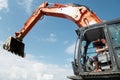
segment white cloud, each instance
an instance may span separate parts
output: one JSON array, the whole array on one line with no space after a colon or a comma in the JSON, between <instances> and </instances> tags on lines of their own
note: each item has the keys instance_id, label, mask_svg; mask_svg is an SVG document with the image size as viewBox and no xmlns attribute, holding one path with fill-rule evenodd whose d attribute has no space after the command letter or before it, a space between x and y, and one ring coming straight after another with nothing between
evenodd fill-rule
<instances>
[{"instance_id":1,"label":"white cloud","mask_svg":"<svg viewBox=\"0 0 120 80\"><path fill-rule=\"evenodd\" d=\"M7 10L8 12L8 0L0 0L0 11L3 10Z\"/></svg>"},{"instance_id":2,"label":"white cloud","mask_svg":"<svg viewBox=\"0 0 120 80\"><path fill-rule=\"evenodd\" d=\"M29 54L26 55L26 58L22 59L24 58L20 58L20 57L10 53L6 51L1 48L0 49L0 80L64 80L68 79L65 77L67 76L71 74L72 74L72 69L69 67L62 67L55 64L49 64L38 61L40 62L37 61L39 60L35 60L34 56L33 56ZM0 42L0 46L2 46L3 42L1 40Z\"/></svg>"},{"instance_id":3,"label":"white cloud","mask_svg":"<svg viewBox=\"0 0 120 80\"><path fill-rule=\"evenodd\" d=\"M64 41L63 43L64 45L69 43L69 41Z\"/></svg>"},{"instance_id":4,"label":"white cloud","mask_svg":"<svg viewBox=\"0 0 120 80\"><path fill-rule=\"evenodd\" d=\"M29 14L30 16L31 12L31 9L33 0L17 0L17 3L23 7L24 7L28 15Z\"/></svg>"},{"instance_id":5,"label":"white cloud","mask_svg":"<svg viewBox=\"0 0 120 80\"><path fill-rule=\"evenodd\" d=\"M44 41L51 42L56 42L57 41L56 36L54 33L50 33L48 37L47 38L43 38L40 40Z\"/></svg>"},{"instance_id":6,"label":"white cloud","mask_svg":"<svg viewBox=\"0 0 120 80\"><path fill-rule=\"evenodd\" d=\"M69 54L73 54L74 52L75 47L75 43L74 43L68 47L65 51L66 52Z\"/></svg>"}]
</instances>

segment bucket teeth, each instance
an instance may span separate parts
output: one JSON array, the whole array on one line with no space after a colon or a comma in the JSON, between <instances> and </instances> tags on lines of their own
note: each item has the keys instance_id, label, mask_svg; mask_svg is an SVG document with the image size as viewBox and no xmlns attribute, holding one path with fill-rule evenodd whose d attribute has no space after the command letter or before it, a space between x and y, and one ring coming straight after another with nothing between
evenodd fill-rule
<instances>
[{"instance_id":1,"label":"bucket teeth","mask_svg":"<svg viewBox=\"0 0 120 80\"><path fill-rule=\"evenodd\" d=\"M19 41L16 39L12 37L8 37L8 38L5 43L4 45L3 43L3 48L6 50L11 52L22 57L25 57L24 50L24 45L25 47L24 43L23 43L20 41Z\"/></svg>"}]
</instances>

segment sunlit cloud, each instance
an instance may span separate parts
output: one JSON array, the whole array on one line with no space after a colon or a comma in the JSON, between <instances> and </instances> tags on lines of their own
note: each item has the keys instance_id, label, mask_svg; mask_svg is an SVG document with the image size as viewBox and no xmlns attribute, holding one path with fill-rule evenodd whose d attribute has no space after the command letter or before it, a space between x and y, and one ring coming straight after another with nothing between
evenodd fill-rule
<instances>
[{"instance_id":1,"label":"sunlit cloud","mask_svg":"<svg viewBox=\"0 0 120 80\"><path fill-rule=\"evenodd\" d=\"M0 11L4 10L8 11L9 10L8 5L8 0L0 0Z\"/></svg>"},{"instance_id":2,"label":"sunlit cloud","mask_svg":"<svg viewBox=\"0 0 120 80\"><path fill-rule=\"evenodd\" d=\"M74 52L75 47L75 43L72 44L64 51L69 54L73 54Z\"/></svg>"},{"instance_id":3,"label":"sunlit cloud","mask_svg":"<svg viewBox=\"0 0 120 80\"><path fill-rule=\"evenodd\" d=\"M56 42L57 41L56 34L52 33L50 33L47 38L43 38L40 40L44 41L51 42Z\"/></svg>"},{"instance_id":4,"label":"sunlit cloud","mask_svg":"<svg viewBox=\"0 0 120 80\"><path fill-rule=\"evenodd\" d=\"M69 41L64 41L63 44L65 45L69 43Z\"/></svg>"},{"instance_id":5,"label":"sunlit cloud","mask_svg":"<svg viewBox=\"0 0 120 80\"><path fill-rule=\"evenodd\" d=\"M30 15L31 13L32 8L31 10L33 0L17 0L17 3L21 6L25 8L25 10L27 13L28 14Z\"/></svg>"},{"instance_id":6,"label":"sunlit cloud","mask_svg":"<svg viewBox=\"0 0 120 80\"><path fill-rule=\"evenodd\" d=\"M56 64L44 63L38 60L36 60L34 56L29 54L27 54L25 58L21 58L18 56L14 54L10 54L12 53L6 51L2 49L2 47L0 49L0 80L64 80L68 79L66 78L67 76L72 74L72 69L68 66L60 66ZM3 43L4 42L0 41L0 45L1 47Z\"/></svg>"}]
</instances>

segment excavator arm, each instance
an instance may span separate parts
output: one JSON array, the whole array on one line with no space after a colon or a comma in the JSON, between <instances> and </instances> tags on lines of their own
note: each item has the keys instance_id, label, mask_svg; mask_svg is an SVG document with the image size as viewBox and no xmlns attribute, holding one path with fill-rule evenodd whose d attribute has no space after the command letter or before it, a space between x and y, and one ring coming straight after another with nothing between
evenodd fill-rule
<instances>
[{"instance_id":1,"label":"excavator arm","mask_svg":"<svg viewBox=\"0 0 120 80\"><path fill-rule=\"evenodd\" d=\"M15 37L10 37L12 36L8 37L8 38L4 45L3 46L4 49L12 52L13 53L14 53L22 57L26 56L25 55L24 50L24 46L25 46L23 42L22 44L23 39L26 35L34 26L38 21L39 19L45 15L47 16L51 16L63 18L70 20L77 24L79 28L88 26L89 25L101 22L101 20L97 17L95 13L90 10L90 9L85 6L81 5L65 4L60 4L56 3L52 5L48 5L50 4L48 2L44 2L39 6L38 7L28 19L25 23L21 30L19 32L15 32Z\"/></svg>"}]
</instances>

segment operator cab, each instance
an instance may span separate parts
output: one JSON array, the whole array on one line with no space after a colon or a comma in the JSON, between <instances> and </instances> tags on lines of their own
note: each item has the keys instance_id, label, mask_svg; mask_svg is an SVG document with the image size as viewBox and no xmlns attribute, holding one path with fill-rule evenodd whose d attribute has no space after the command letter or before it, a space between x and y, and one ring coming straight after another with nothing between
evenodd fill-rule
<instances>
[{"instance_id":1,"label":"operator cab","mask_svg":"<svg viewBox=\"0 0 120 80\"><path fill-rule=\"evenodd\" d=\"M102 69L102 71L106 70L111 69L111 64L109 51L108 49L101 52L100 53L96 52L96 48L98 47L102 49L105 47L105 43L104 45L101 41L103 39L107 40L106 39L104 31L104 26L99 26L99 28L93 27L95 28L91 28L84 30L83 35L82 45L83 47L82 52L82 56L84 56L84 57L80 59L84 59L83 60L84 71L90 71L88 72L93 71L94 71L97 66L96 67L94 63L97 59L98 64L100 65L98 65L100 72Z\"/></svg>"},{"instance_id":2,"label":"operator cab","mask_svg":"<svg viewBox=\"0 0 120 80\"><path fill-rule=\"evenodd\" d=\"M120 78L120 46L120 19L115 20L106 22L105 22L98 24L93 25L76 30L76 32L78 36L78 38L76 46L75 53L74 62L72 62L74 74L77 76L77 78L73 77L75 78L72 80L88 80L86 79L91 78L91 80L98 80L98 78L104 79L107 80L109 77L109 80L114 78L118 80L118 78ZM104 38L106 40L108 48L105 54L100 54L96 57L98 57L99 64L100 62L99 66L101 70L100 72L93 72L95 68L95 66L92 60L95 55L97 54L95 50L94 43L93 45L94 41L95 41L103 39ZM79 76L79 79L78 77ZM83 78L85 79L82 79Z\"/></svg>"}]
</instances>

